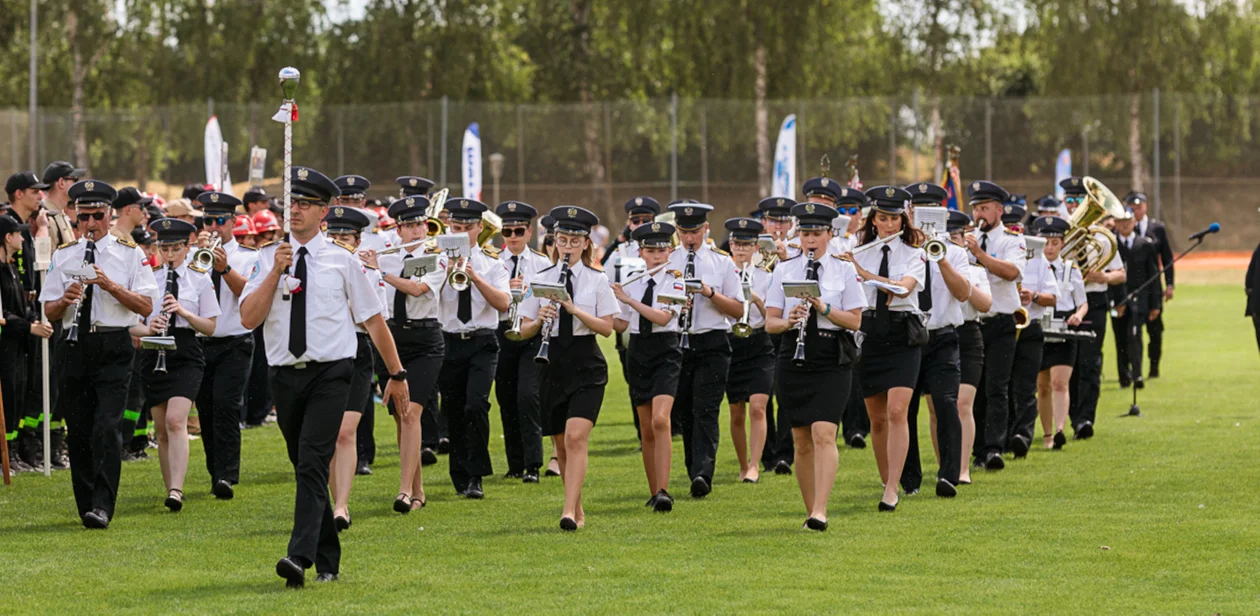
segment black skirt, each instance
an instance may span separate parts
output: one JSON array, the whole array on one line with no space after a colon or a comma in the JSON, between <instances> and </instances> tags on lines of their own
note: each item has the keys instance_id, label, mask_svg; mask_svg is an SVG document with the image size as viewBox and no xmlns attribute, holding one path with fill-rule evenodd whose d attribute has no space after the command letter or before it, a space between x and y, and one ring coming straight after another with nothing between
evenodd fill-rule
<instances>
[{"instance_id":1,"label":"black skirt","mask_svg":"<svg viewBox=\"0 0 1260 616\"><path fill-rule=\"evenodd\" d=\"M682 352L679 346L680 333L660 332L649 334L634 334L630 336L628 347L625 354L625 377L628 383L631 401L634 406L649 404L657 396L675 396L679 382L682 360Z\"/></svg>"},{"instance_id":2,"label":"black skirt","mask_svg":"<svg viewBox=\"0 0 1260 616\"><path fill-rule=\"evenodd\" d=\"M598 417L608 379L607 365L594 335L573 336L569 344L565 345L553 338L549 347L549 363L542 366L539 376L543 435L558 435L564 433L567 420L573 418L587 419L594 424Z\"/></svg>"},{"instance_id":3,"label":"black skirt","mask_svg":"<svg viewBox=\"0 0 1260 616\"><path fill-rule=\"evenodd\" d=\"M356 332L357 350L354 360L347 406L347 411L363 413L372 402L370 393L372 384L373 372L373 359L371 349L370 336L365 333Z\"/></svg>"},{"instance_id":4,"label":"black skirt","mask_svg":"<svg viewBox=\"0 0 1260 616\"><path fill-rule=\"evenodd\" d=\"M772 394L775 365L775 350L769 336L764 329L755 329L748 338L740 338L728 333L732 354L728 375L726 391L728 402L733 403L747 402L752 395L761 394L767 395Z\"/></svg>"},{"instance_id":5,"label":"black skirt","mask_svg":"<svg viewBox=\"0 0 1260 616\"><path fill-rule=\"evenodd\" d=\"M435 390L445 354L444 338L439 327L400 327L393 320L389 322L401 362L406 370L411 404L427 405ZM392 404L389 413L394 414Z\"/></svg>"},{"instance_id":6,"label":"black skirt","mask_svg":"<svg viewBox=\"0 0 1260 616\"><path fill-rule=\"evenodd\" d=\"M175 340L176 350L166 352L166 373L154 373L160 352L156 350L142 350L140 356L140 375L142 380L144 400L150 407L166 403L170 398L179 397L195 400L199 392L205 363L201 342L191 328L177 328L170 331Z\"/></svg>"},{"instance_id":7,"label":"black skirt","mask_svg":"<svg viewBox=\"0 0 1260 616\"><path fill-rule=\"evenodd\" d=\"M910 346L908 332L907 319L915 316L906 312L891 312L888 333L877 334L874 311L863 313L862 330L865 335L861 350L861 382L864 397L871 397L897 387L914 389L917 385L921 352L921 347Z\"/></svg>"},{"instance_id":8,"label":"black skirt","mask_svg":"<svg viewBox=\"0 0 1260 616\"><path fill-rule=\"evenodd\" d=\"M968 321L955 329L958 336L961 365L961 378L960 383L978 388L982 379L984 360L984 342L979 323L975 321Z\"/></svg>"},{"instance_id":9,"label":"black skirt","mask_svg":"<svg viewBox=\"0 0 1260 616\"><path fill-rule=\"evenodd\" d=\"M805 348L805 365L798 367L793 362L798 332L794 328L783 334L776 362L776 398L781 414L785 415L792 428L808 427L817 422L825 422L839 425L847 399L852 371L850 367L840 365L840 331L820 330L817 335L807 337Z\"/></svg>"}]
</instances>

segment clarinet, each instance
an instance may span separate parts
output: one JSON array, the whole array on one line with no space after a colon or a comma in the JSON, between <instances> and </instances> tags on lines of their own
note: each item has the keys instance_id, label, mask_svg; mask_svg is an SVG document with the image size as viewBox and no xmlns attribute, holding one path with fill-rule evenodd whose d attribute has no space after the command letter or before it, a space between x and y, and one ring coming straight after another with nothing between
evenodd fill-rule
<instances>
[{"instance_id":1,"label":"clarinet","mask_svg":"<svg viewBox=\"0 0 1260 616\"><path fill-rule=\"evenodd\" d=\"M693 294L687 291L686 296L686 301L680 312L679 323L682 329L680 343L680 348L684 350L690 349L689 340L689 331L691 327L691 312L693 304ZM691 250L688 254L688 260L685 268L684 277L684 286L686 281L695 277L695 251Z\"/></svg>"},{"instance_id":2,"label":"clarinet","mask_svg":"<svg viewBox=\"0 0 1260 616\"><path fill-rule=\"evenodd\" d=\"M167 374L166 349L158 349L158 354L156 364L153 371L156 374ZM177 283L175 270L168 265L168 274L166 288L166 295L173 295L175 287ZM164 311L160 314L167 318L167 322L162 329L161 336L166 336L169 329L169 324L170 314Z\"/></svg>"},{"instance_id":3,"label":"clarinet","mask_svg":"<svg viewBox=\"0 0 1260 616\"><path fill-rule=\"evenodd\" d=\"M543 337L542 342L534 359L535 362L541 365L549 364L549 348L550 340L555 323L559 319L550 317L545 319L542 328ZM565 254L562 261L559 280L562 284L567 283L568 279L571 275L569 267L569 255ZM553 300L550 305L558 310L561 309L559 302Z\"/></svg>"},{"instance_id":4,"label":"clarinet","mask_svg":"<svg viewBox=\"0 0 1260 616\"><path fill-rule=\"evenodd\" d=\"M79 325L78 325L83 295L87 293L88 287L83 284L80 296L75 300L71 317L71 323L67 331L66 341L71 344L77 344L79 337ZM92 264L87 257L90 251L94 256L95 243L90 240L85 250L85 255L81 266L86 267Z\"/></svg>"},{"instance_id":5,"label":"clarinet","mask_svg":"<svg viewBox=\"0 0 1260 616\"><path fill-rule=\"evenodd\" d=\"M797 323L796 327L797 335L796 346L792 360L793 364L798 367L802 367L806 364L805 349L806 326L812 306L806 301L807 311L806 318ZM813 280L814 251L810 250L807 255L806 270L806 280Z\"/></svg>"}]
</instances>

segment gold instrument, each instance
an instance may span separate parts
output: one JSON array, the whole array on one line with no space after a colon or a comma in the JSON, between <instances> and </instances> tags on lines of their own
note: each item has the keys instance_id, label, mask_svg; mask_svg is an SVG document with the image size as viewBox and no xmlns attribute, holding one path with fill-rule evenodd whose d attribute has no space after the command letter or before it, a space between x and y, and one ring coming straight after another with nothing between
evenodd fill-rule
<instances>
[{"instance_id":1,"label":"gold instrument","mask_svg":"<svg viewBox=\"0 0 1260 616\"><path fill-rule=\"evenodd\" d=\"M1124 209L1119 199L1103 184L1095 178L1087 176L1081 179L1086 194L1084 200L1073 212L1069 220L1070 228L1064 238L1064 246L1061 253L1063 259L1075 261L1083 274L1101 271L1112 261L1118 249L1118 242L1113 233L1097 222L1107 216L1118 217L1124 216Z\"/></svg>"},{"instance_id":2,"label":"gold instrument","mask_svg":"<svg viewBox=\"0 0 1260 616\"><path fill-rule=\"evenodd\" d=\"M496 214L491 211L487 210L482 215L483 228L477 239L477 245L482 247L486 246L495 235L499 234L502 228L502 219Z\"/></svg>"},{"instance_id":3,"label":"gold instrument","mask_svg":"<svg viewBox=\"0 0 1260 616\"><path fill-rule=\"evenodd\" d=\"M947 247L944 241L935 237L926 241L922 247L928 260L932 262L937 262L944 258L947 252Z\"/></svg>"},{"instance_id":4,"label":"gold instrument","mask_svg":"<svg viewBox=\"0 0 1260 616\"><path fill-rule=\"evenodd\" d=\"M552 331L558 318L558 314L556 318L549 318L545 319L541 329L543 337L542 342L536 355L534 361L539 364L549 364L549 348ZM570 255L564 254L560 267L561 267L559 281L560 285L565 285L571 274L569 267L569 263ZM558 302L553 300L550 305L557 310L563 309Z\"/></svg>"},{"instance_id":5,"label":"gold instrument","mask_svg":"<svg viewBox=\"0 0 1260 616\"><path fill-rule=\"evenodd\" d=\"M914 215L916 223L927 239L921 247L929 261L938 262L946 256L947 246L939 236L945 226L948 219L948 211L942 207L914 207Z\"/></svg>"},{"instance_id":6,"label":"gold instrument","mask_svg":"<svg viewBox=\"0 0 1260 616\"><path fill-rule=\"evenodd\" d=\"M743 312L741 318L732 327L732 334L738 338L747 338L751 336L753 329L750 324L750 317L752 290L751 272L752 264L746 264L740 273L740 280L744 298L743 301Z\"/></svg>"},{"instance_id":7,"label":"gold instrument","mask_svg":"<svg viewBox=\"0 0 1260 616\"><path fill-rule=\"evenodd\" d=\"M1020 305L1014 312L1012 316L1017 330L1021 330L1027 327L1030 323L1030 318L1027 309ZM1022 284L1017 282L1017 293L1022 293Z\"/></svg>"},{"instance_id":8,"label":"gold instrument","mask_svg":"<svg viewBox=\"0 0 1260 616\"><path fill-rule=\"evenodd\" d=\"M444 188L429 197L430 203L426 211L426 224L428 231L428 236L432 237L446 232L446 225L440 220L440 214L449 195L449 189Z\"/></svg>"},{"instance_id":9,"label":"gold instrument","mask_svg":"<svg viewBox=\"0 0 1260 616\"><path fill-rule=\"evenodd\" d=\"M468 263L468 259L459 259L455 267L448 273L447 283L456 291L461 292L469 288L470 282L470 278L467 271Z\"/></svg>"},{"instance_id":10,"label":"gold instrument","mask_svg":"<svg viewBox=\"0 0 1260 616\"><path fill-rule=\"evenodd\" d=\"M195 250L188 266L188 268L199 273L207 273L213 268L215 256L213 251L221 246L222 240L220 235L215 234L214 238L208 247L200 247Z\"/></svg>"}]
</instances>

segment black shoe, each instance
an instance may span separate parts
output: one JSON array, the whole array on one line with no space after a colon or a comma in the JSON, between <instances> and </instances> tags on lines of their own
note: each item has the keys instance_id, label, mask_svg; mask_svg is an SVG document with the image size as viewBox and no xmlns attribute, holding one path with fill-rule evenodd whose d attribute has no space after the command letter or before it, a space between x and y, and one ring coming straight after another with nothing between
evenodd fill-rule
<instances>
[{"instance_id":1,"label":"black shoe","mask_svg":"<svg viewBox=\"0 0 1260 616\"><path fill-rule=\"evenodd\" d=\"M848 444L851 448L858 449L865 449L867 445L865 437L860 434L854 434L848 438Z\"/></svg>"},{"instance_id":2,"label":"black shoe","mask_svg":"<svg viewBox=\"0 0 1260 616\"><path fill-rule=\"evenodd\" d=\"M63 470L70 469L67 452L67 446L64 437L64 431L58 430L50 433L50 446L51 458L50 465L53 470Z\"/></svg>"},{"instance_id":3,"label":"black shoe","mask_svg":"<svg viewBox=\"0 0 1260 616\"><path fill-rule=\"evenodd\" d=\"M1159 367L1157 363L1152 363L1149 371L1148 378L1153 379L1159 378L1160 374Z\"/></svg>"},{"instance_id":4,"label":"black shoe","mask_svg":"<svg viewBox=\"0 0 1260 616\"><path fill-rule=\"evenodd\" d=\"M364 476L368 475L372 475L372 470L369 464L366 460L359 460L356 469L356 475Z\"/></svg>"},{"instance_id":5,"label":"black shoe","mask_svg":"<svg viewBox=\"0 0 1260 616\"><path fill-rule=\"evenodd\" d=\"M904 484L902 487L902 492L907 496L913 496L918 494L920 490L918 487L907 488Z\"/></svg>"},{"instance_id":6,"label":"black shoe","mask_svg":"<svg viewBox=\"0 0 1260 616\"><path fill-rule=\"evenodd\" d=\"M334 518L334 525L339 533L346 530L351 526L351 522L348 514L346 517L336 516Z\"/></svg>"},{"instance_id":7,"label":"black shoe","mask_svg":"<svg viewBox=\"0 0 1260 616\"><path fill-rule=\"evenodd\" d=\"M1010 446L1015 458L1023 458L1027 456L1030 447L1030 443L1024 439L1023 435L1015 435L1010 440Z\"/></svg>"},{"instance_id":8,"label":"black shoe","mask_svg":"<svg viewBox=\"0 0 1260 616\"><path fill-rule=\"evenodd\" d=\"M547 469L544 474L544 476L551 477L557 477L561 475L558 471L554 471L550 469L550 463ZM559 460L554 456L549 459L557 461Z\"/></svg>"},{"instance_id":9,"label":"black shoe","mask_svg":"<svg viewBox=\"0 0 1260 616\"><path fill-rule=\"evenodd\" d=\"M674 500L665 489L661 489L654 498L653 510L656 512L664 513L672 511Z\"/></svg>"},{"instance_id":10,"label":"black shoe","mask_svg":"<svg viewBox=\"0 0 1260 616\"><path fill-rule=\"evenodd\" d=\"M82 522L84 527L90 529L108 529L109 525L109 515L101 509L97 508L82 515Z\"/></svg>"},{"instance_id":11,"label":"black shoe","mask_svg":"<svg viewBox=\"0 0 1260 616\"><path fill-rule=\"evenodd\" d=\"M938 497L947 498L954 498L957 494L957 488L950 482L943 478L938 478L935 492Z\"/></svg>"},{"instance_id":12,"label":"black shoe","mask_svg":"<svg viewBox=\"0 0 1260 616\"><path fill-rule=\"evenodd\" d=\"M755 480L747 477L742 480L742 483L750 484L754 484L759 483L759 479Z\"/></svg>"},{"instance_id":13,"label":"black shoe","mask_svg":"<svg viewBox=\"0 0 1260 616\"><path fill-rule=\"evenodd\" d=\"M482 482L480 477L473 477L470 481L464 495L469 499L479 500L484 498L484 493L482 487Z\"/></svg>"},{"instance_id":14,"label":"black shoe","mask_svg":"<svg viewBox=\"0 0 1260 616\"><path fill-rule=\"evenodd\" d=\"M42 469L42 445L33 432L26 432L21 435L18 440L18 446L19 456L28 466L38 469Z\"/></svg>"},{"instance_id":15,"label":"black shoe","mask_svg":"<svg viewBox=\"0 0 1260 616\"><path fill-rule=\"evenodd\" d=\"M438 442L437 453L444 455L449 454L450 450L450 442L448 438L440 438Z\"/></svg>"},{"instance_id":16,"label":"black shoe","mask_svg":"<svg viewBox=\"0 0 1260 616\"><path fill-rule=\"evenodd\" d=\"M1092 422L1086 421L1077 428L1075 435L1077 439L1090 439L1094 434L1094 430Z\"/></svg>"},{"instance_id":17,"label":"black shoe","mask_svg":"<svg viewBox=\"0 0 1260 616\"><path fill-rule=\"evenodd\" d=\"M805 525L809 530L820 532L825 532L828 527L828 522L811 517L806 520Z\"/></svg>"},{"instance_id":18,"label":"black shoe","mask_svg":"<svg viewBox=\"0 0 1260 616\"><path fill-rule=\"evenodd\" d=\"M399 493L396 498L393 504L393 510L398 513L403 514L410 514L412 498L405 493Z\"/></svg>"},{"instance_id":19,"label":"black shoe","mask_svg":"<svg viewBox=\"0 0 1260 616\"><path fill-rule=\"evenodd\" d=\"M537 484L540 482L538 469L527 469L521 478L523 483L528 484Z\"/></svg>"},{"instance_id":20,"label":"black shoe","mask_svg":"<svg viewBox=\"0 0 1260 616\"><path fill-rule=\"evenodd\" d=\"M505 474L503 478L509 480L521 480L524 476L524 472L514 471L510 471Z\"/></svg>"},{"instance_id":21,"label":"black shoe","mask_svg":"<svg viewBox=\"0 0 1260 616\"><path fill-rule=\"evenodd\" d=\"M1120 388L1125 389L1129 387L1132 381L1128 375L1123 375L1118 378Z\"/></svg>"},{"instance_id":22,"label":"black shoe","mask_svg":"<svg viewBox=\"0 0 1260 616\"><path fill-rule=\"evenodd\" d=\"M221 479L212 485L212 493L217 499L224 500L231 500L234 496L234 489L231 483L226 480Z\"/></svg>"},{"instance_id":23,"label":"black shoe","mask_svg":"<svg viewBox=\"0 0 1260 616\"><path fill-rule=\"evenodd\" d=\"M424 447L421 452L421 462L422 466L429 466L437 463L437 454L432 448Z\"/></svg>"},{"instance_id":24,"label":"black shoe","mask_svg":"<svg viewBox=\"0 0 1260 616\"><path fill-rule=\"evenodd\" d=\"M997 453L991 453L986 457L985 464L985 469L989 471L995 471L1004 469L1005 465L1001 455Z\"/></svg>"},{"instance_id":25,"label":"black shoe","mask_svg":"<svg viewBox=\"0 0 1260 616\"><path fill-rule=\"evenodd\" d=\"M698 476L691 482L690 495L694 498L705 498L711 491L711 487L708 481L703 476Z\"/></svg>"},{"instance_id":26,"label":"black shoe","mask_svg":"<svg viewBox=\"0 0 1260 616\"><path fill-rule=\"evenodd\" d=\"M28 472L32 472L36 470L24 462L18 453L16 443L11 443L9 450L9 461L11 472L14 474Z\"/></svg>"},{"instance_id":27,"label":"black shoe","mask_svg":"<svg viewBox=\"0 0 1260 616\"><path fill-rule=\"evenodd\" d=\"M183 494L181 490L175 489L168 490L168 495L163 503L172 513L182 511L183 501Z\"/></svg>"},{"instance_id":28,"label":"black shoe","mask_svg":"<svg viewBox=\"0 0 1260 616\"><path fill-rule=\"evenodd\" d=\"M578 527L576 521L571 518L567 517L562 517L559 524L561 531L572 532L576 531Z\"/></svg>"},{"instance_id":29,"label":"black shoe","mask_svg":"<svg viewBox=\"0 0 1260 616\"><path fill-rule=\"evenodd\" d=\"M132 459L138 461L148 460L151 459L150 457L144 449L140 449L131 451Z\"/></svg>"},{"instance_id":30,"label":"black shoe","mask_svg":"<svg viewBox=\"0 0 1260 616\"><path fill-rule=\"evenodd\" d=\"M304 576L305 572L304 568L288 556L279 560L276 565L275 570L278 576L286 580L286 587L291 588L300 588L304 587L305 580Z\"/></svg>"},{"instance_id":31,"label":"black shoe","mask_svg":"<svg viewBox=\"0 0 1260 616\"><path fill-rule=\"evenodd\" d=\"M781 460L775 464L774 471L775 475L792 475L792 470L790 465L787 461Z\"/></svg>"},{"instance_id":32,"label":"black shoe","mask_svg":"<svg viewBox=\"0 0 1260 616\"><path fill-rule=\"evenodd\" d=\"M659 497L659 492L651 496L645 504L645 506L651 508L655 507L655 505Z\"/></svg>"},{"instance_id":33,"label":"black shoe","mask_svg":"<svg viewBox=\"0 0 1260 616\"><path fill-rule=\"evenodd\" d=\"M1137 389L1144 389L1145 385L1145 382L1143 378L1139 376L1134 381L1134 387Z\"/></svg>"},{"instance_id":34,"label":"black shoe","mask_svg":"<svg viewBox=\"0 0 1260 616\"><path fill-rule=\"evenodd\" d=\"M320 583L335 582L339 580L338 574L334 573L319 573L316 578L314 582Z\"/></svg>"},{"instance_id":35,"label":"black shoe","mask_svg":"<svg viewBox=\"0 0 1260 616\"><path fill-rule=\"evenodd\" d=\"M1066 436L1064 435L1063 431L1057 431L1053 438L1053 450L1061 450L1067 442Z\"/></svg>"},{"instance_id":36,"label":"black shoe","mask_svg":"<svg viewBox=\"0 0 1260 616\"><path fill-rule=\"evenodd\" d=\"M878 505L878 512L895 512L898 504L888 504L881 500Z\"/></svg>"}]
</instances>

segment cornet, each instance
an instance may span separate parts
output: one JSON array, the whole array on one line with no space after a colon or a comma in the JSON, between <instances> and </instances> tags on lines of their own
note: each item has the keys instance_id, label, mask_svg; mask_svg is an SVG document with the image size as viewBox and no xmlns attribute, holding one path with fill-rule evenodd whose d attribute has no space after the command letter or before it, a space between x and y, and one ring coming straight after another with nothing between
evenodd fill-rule
<instances>
[{"instance_id":1,"label":"cornet","mask_svg":"<svg viewBox=\"0 0 1260 616\"><path fill-rule=\"evenodd\" d=\"M468 266L467 259L460 259L448 275L447 282L454 290L461 292L468 289L470 285L470 278L467 269Z\"/></svg>"},{"instance_id":2,"label":"cornet","mask_svg":"<svg viewBox=\"0 0 1260 616\"><path fill-rule=\"evenodd\" d=\"M524 292L520 289L511 289L511 304L509 310L509 314L510 328L504 333L504 337L511 341L519 341L523 339L521 328L522 324L519 309L520 304L524 298Z\"/></svg>"},{"instance_id":3,"label":"cornet","mask_svg":"<svg viewBox=\"0 0 1260 616\"><path fill-rule=\"evenodd\" d=\"M914 212L915 220L927 239L922 246L925 255L929 261L936 262L944 258L947 252L947 244L939 238L939 229L943 228L948 219L948 209L940 207L915 207Z\"/></svg>"},{"instance_id":4,"label":"cornet","mask_svg":"<svg viewBox=\"0 0 1260 616\"><path fill-rule=\"evenodd\" d=\"M751 285L751 264L747 264L741 272L740 277L743 294L744 298L743 303L743 313L740 319L732 327L732 334L738 338L747 338L751 336L753 330L749 322L750 317L752 290Z\"/></svg>"},{"instance_id":5,"label":"cornet","mask_svg":"<svg viewBox=\"0 0 1260 616\"><path fill-rule=\"evenodd\" d=\"M219 235L215 234L214 238L209 247L205 248L200 247L195 250L188 268L199 273L207 273L213 268L215 256L214 255L214 250L220 247L222 241Z\"/></svg>"}]
</instances>

